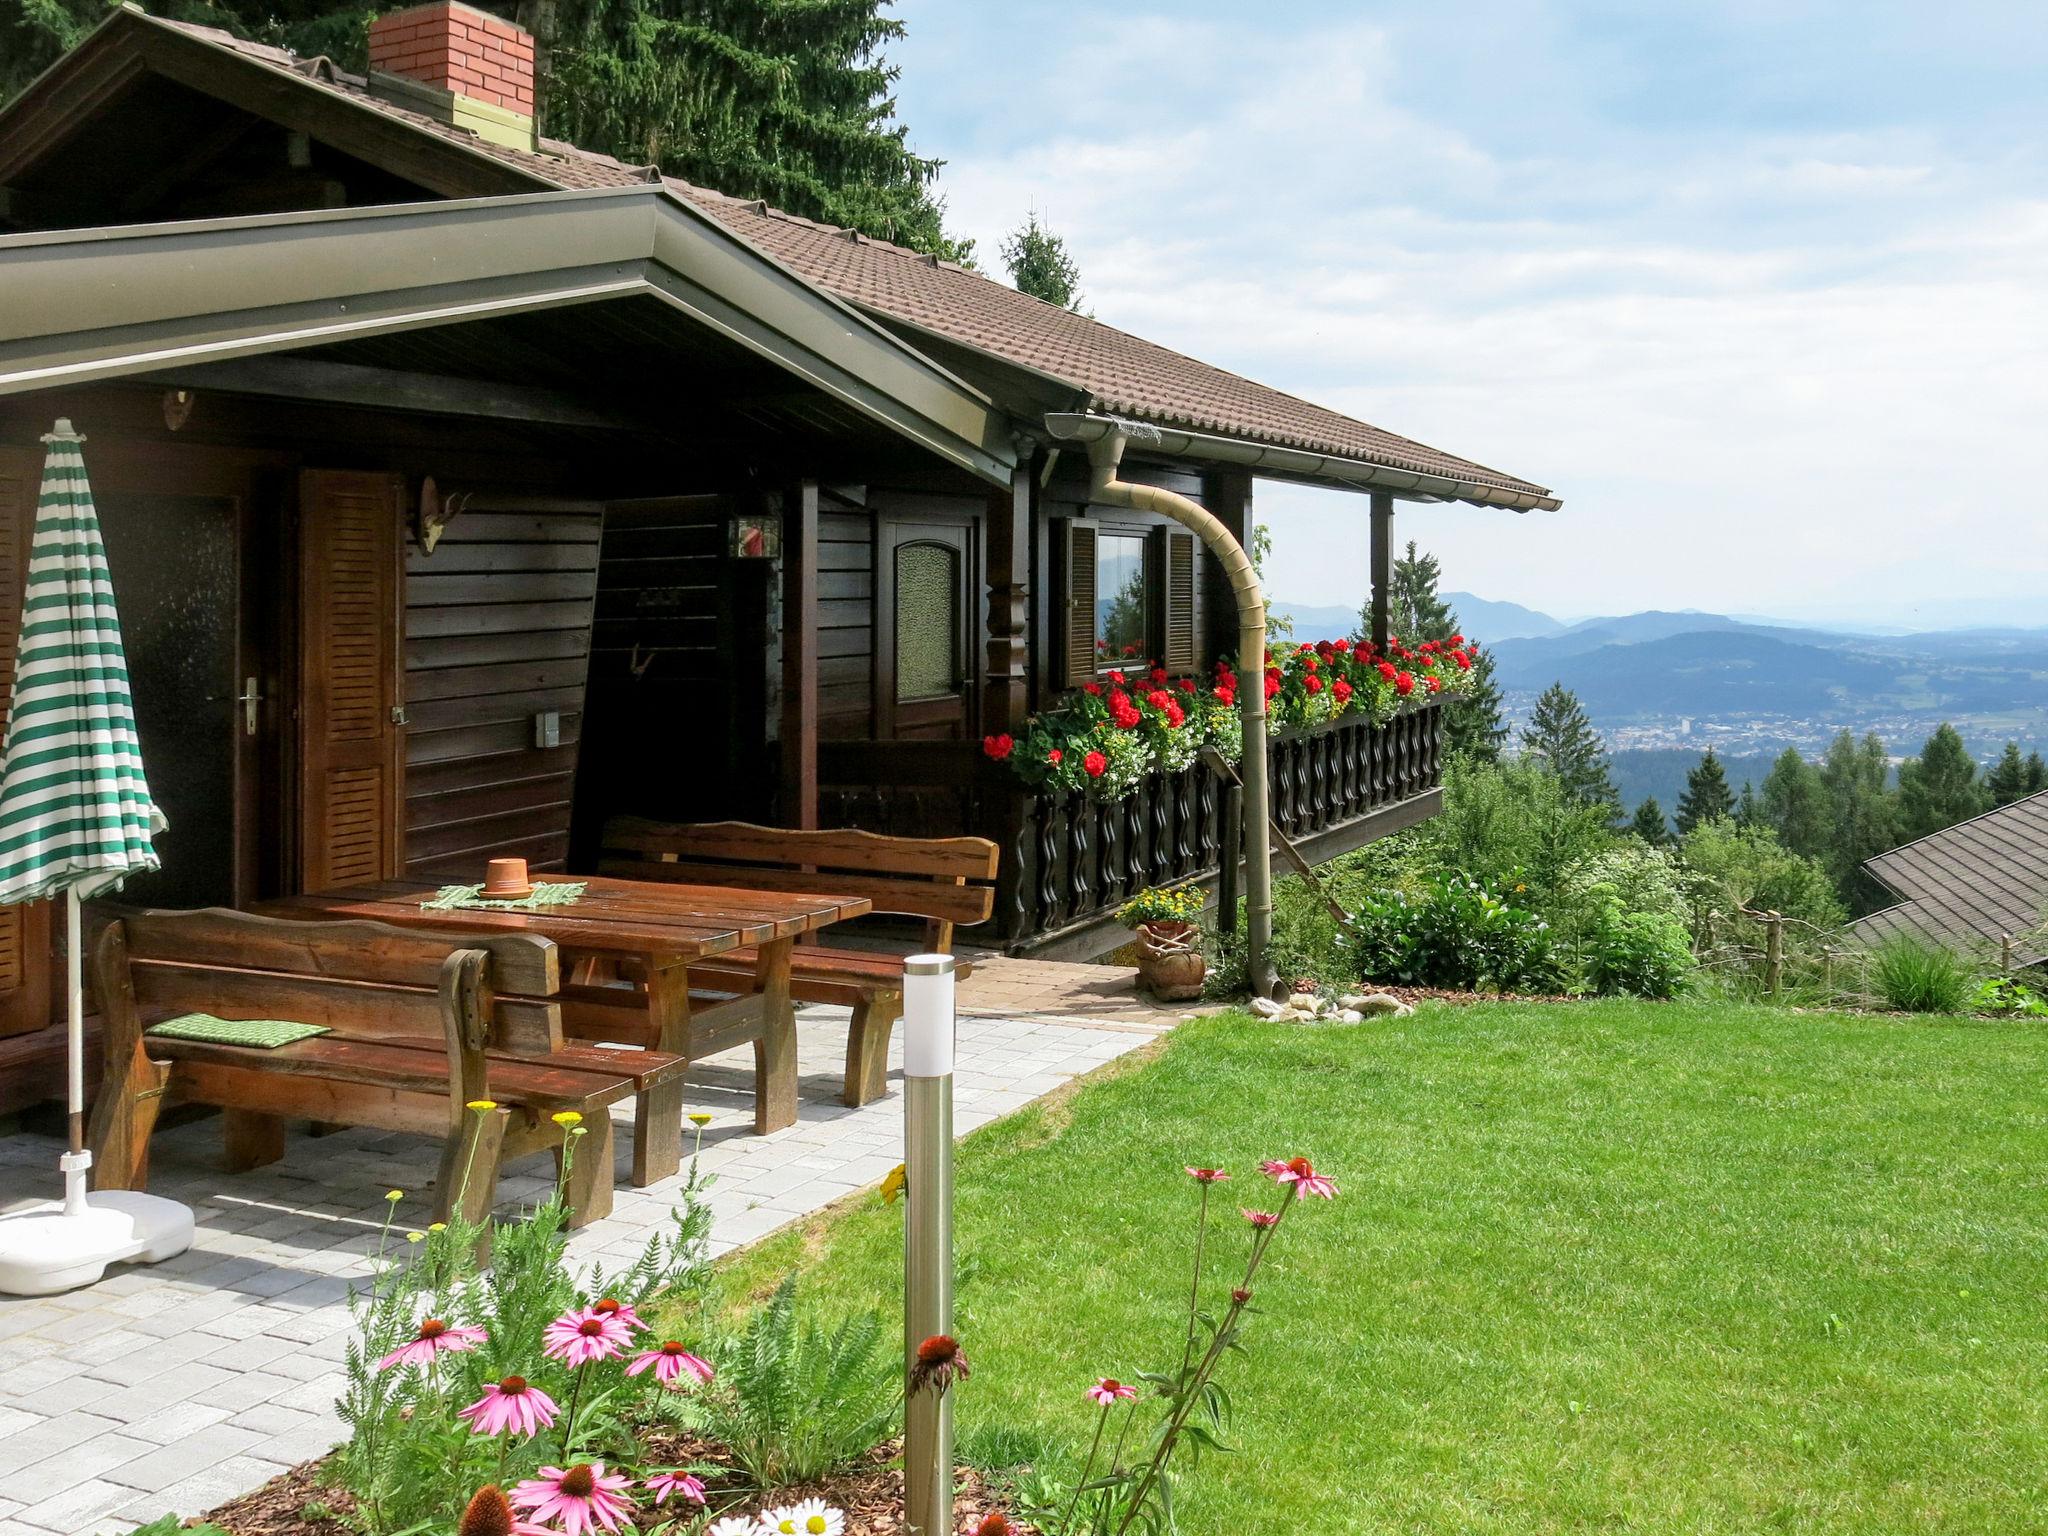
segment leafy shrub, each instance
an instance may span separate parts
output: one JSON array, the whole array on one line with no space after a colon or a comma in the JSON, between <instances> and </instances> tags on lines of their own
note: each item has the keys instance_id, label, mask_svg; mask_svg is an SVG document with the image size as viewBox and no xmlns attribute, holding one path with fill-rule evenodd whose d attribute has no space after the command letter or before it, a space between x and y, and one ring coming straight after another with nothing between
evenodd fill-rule
<instances>
[{"instance_id":1,"label":"leafy shrub","mask_svg":"<svg viewBox=\"0 0 2048 1536\"><path fill-rule=\"evenodd\" d=\"M1336 919L1317 892L1298 876L1288 876L1274 883L1273 937L1268 954L1276 975L1285 982L1311 977L1326 985L1341 985L1355 979L1355 970ZM1214 998L1239 997L1251 989L1246 970L1243 906L1240 902L1235 927L1225 932L1218 922L1204 929L1204 949L1211 962L1204 994Z\"/></svg>"},{"instance_id":2,"label":"leafy shrub","mask_svg":"<svg viewBox=\"0 0 2048 1536\"><path fill-rule=\"evenodd\" d=\"M1630 911L1612 902L1604 910L1585 947L1585 974L1588 987L1603 995L1621 994L1654 999L1670 999L1681 991L1697 966L1686 927L1675 916L1655 911Z\"/></svg>"},{"instance_id":3,"label":"leafy shrub","mask_svg":"<svg viewBox=\"0 0 2048 1536\"><path fill-rule=\"evenodd\" d=\"M832 1328L798 1314L793 1274L735 1335L716 1349L717 1374L703 1391L668 1399L678 1420L724 1445L761 1489L809 1483L858 1458L888 1436L894 1418L897 1362L884 1343L884 1325L878 1312L855 1312Z\"/></svg>"},{"instance_id":4,"label":"leafy shrub","mask_svg":"<svg viewBox=\"0 0 2048 1536\"><path fill-rule=\"evenodd\" d=\"M1548 926L1529 909L1511 904L1479 880L1449 876L1429 883L1418 897L1399 890L1366 899L1350 919L1349 941L1356 972L1363 979L1389 983L1503 991L1549 991L1561 985L1561 969Z\"/></svg>"},{"instance_id":5,"label":"leafy shrub","mask_svg":"<svg viewBox=\"0 0 2048 1536\"><path fill-rule=\"evenodd\" d=\"M1876 946L1871 956L1871 981L1879 996L1894 1010L1917 1013L1961 1013L1969 1002L1973 993L1971 973L1962 958L1947 947L1911 935L1893 935Z\"/></svg>"},{"instance_id":6,"label":"leafy shrub","mask_svg":"<svg viewBox=\"0 0 2048 1536\"><path fill-rule=\"evenodd\" d=\"M2048 1000L2016 978L2000 976L1988 978L1979 984L1970 1001L1971 1011L2017 1017L2048 1017Z\"/></svg>"},{"instance_id":7,"label":"leafy shrub","mask_svg":"<svg viewBox=\"0 0 2048 1536\"><path fill-rule=\"evenodd\" d=\"M1444 810L1416 830L1417 874L1426 877L1461 875L1503 890L1518 881L1526 883L1538 904L1559 889L1566 871L1610 847L1614 840L1606 808L1585 806L1568 795L1557 775L1535 759L1515 759L1495 765L1453 760L1444 777Z\"/></svg>"},{"instance_id":8,"label":"leafy shrub","mask_svg":"<svg viewBox=\"0 0 2048 1536\"><path fill-rule=\"evenodd\" d=\"M1681 857L1694 878L1695 928L1703 928L1707 912L1731 916L1743 908L1776 912L1821 930L1839 926L1847 915L1822 865L1785 848L1772 828L1718 819L1697 825L1684 840Z\"/></svg>"}]
</instances>

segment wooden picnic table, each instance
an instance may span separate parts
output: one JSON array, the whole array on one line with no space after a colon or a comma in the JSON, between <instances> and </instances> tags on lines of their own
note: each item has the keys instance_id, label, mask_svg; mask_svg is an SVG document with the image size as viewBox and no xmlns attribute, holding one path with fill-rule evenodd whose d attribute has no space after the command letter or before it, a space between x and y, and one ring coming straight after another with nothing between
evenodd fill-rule
<instances>
[{"instance_id":1,"label":"wooden picnic table","mask_svg":"<svg viewBox=\"0 0 2048 1536\"><path fill-rule=\"evenodd\" d=\"M463 932L522 931L553 939L577 971L589 960L615 971L622 960L637 962L645 981L634 986L567 984L559 994L565 1035L639 1045L696 1060L751 1040L756 1054L756 1131L764 1134L795 1122L797 1107L797 1054L790 974L793 949L799 937L872 910L866 897L648 882L592 876L574 904L526 909L425 909L441 887L423 881L391 880L339 887L262 904L261 910L280 916L369 919L400 926ZM632 1179L640 1187L679 1172L684 1085L680 1076L637 1097ZM690 966L740 948L758 948L755 991L736 995L714 989L691 990ZM568 877L535 876L536 884Z\"/></svg>"}]
</instances>

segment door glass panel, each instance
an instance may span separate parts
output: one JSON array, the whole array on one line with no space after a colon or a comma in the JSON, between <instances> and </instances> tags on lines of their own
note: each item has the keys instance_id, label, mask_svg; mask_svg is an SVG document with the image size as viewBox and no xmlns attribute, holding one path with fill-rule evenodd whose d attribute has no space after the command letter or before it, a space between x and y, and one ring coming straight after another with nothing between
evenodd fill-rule
<instances>
[{"instance_id":1,"label":"door glass panel","mask_svg":"<svg viewBox=\"0 0 2048 1536\"><path fill-rule=\"evenodd\" d=\"M238 599L235 502L227 498L116 493L95 497L119 615L149 789L170 823L154 840L162 869L127 881L119 900L157 906L231 905L235 897L235 789Z\"/></svg>"},{"instance_id":2,"label":"door glass panel","mask_svg":"<svg viewBox=\"0 0 2048 1536\"><path fill-rule=\"evenodd\" d=\"M895 625L898 701L946 696L959 691L960 602L957 551L931 542L900 545L895 554Z\"/></svg>"},{"instance_id":3,"label":"door glass panel","mask_svg":"<svg viewBox=\"0 0 2048 1536\"><path fill-rule=\"evenodd\" d=\"M1145 538L1140 535L1103 534L1098 540L1097 599L1098 649L1105 665L1122 665L1145 660L1150 631L1145 573Z\"/></svg>"}]
</instances>

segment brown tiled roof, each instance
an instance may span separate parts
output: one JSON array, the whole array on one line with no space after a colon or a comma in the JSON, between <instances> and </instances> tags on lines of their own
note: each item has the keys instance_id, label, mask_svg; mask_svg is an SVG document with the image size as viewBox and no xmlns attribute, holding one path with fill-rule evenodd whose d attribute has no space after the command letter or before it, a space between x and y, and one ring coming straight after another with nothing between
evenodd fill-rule
<instances>
[{"instance_id":1,"label":"brown tiled roof","mask_svg":"<svg viewBox=\"0 0 2048 1536\"><path fill-rule=\"evenodd\" d=\"M2015 964L2032 964L2048 958L2048 791L2041 792L1872 858L1863 866L1902 902L1858 921L1855 929L1871 939L1907 933L1947 942L1965 942L1994 948L2007 933L2016 940Z\"/></svg>"},{"instance_id":2,"label":"brown tiled roof","mask_svg":"<svg viewBox=\"0 0 2048 1536\"><path fill-rule=\"evenodd\" d=\"M1092 408L1166 425L1452 478L1525 495L1548 496L1546 488L1374 427L1019 292L978 273L884 242L669 178L665 185L800 275L854 305L1069 384L1090 396ZM365 79L194 23L161 23L239 53L531 175L538 182L572 190L643 184L662 179L652 167L633 166L556 141L543 140L537 152L490 144L463 130L372 95Z\"/></svg>"}]
</instances>

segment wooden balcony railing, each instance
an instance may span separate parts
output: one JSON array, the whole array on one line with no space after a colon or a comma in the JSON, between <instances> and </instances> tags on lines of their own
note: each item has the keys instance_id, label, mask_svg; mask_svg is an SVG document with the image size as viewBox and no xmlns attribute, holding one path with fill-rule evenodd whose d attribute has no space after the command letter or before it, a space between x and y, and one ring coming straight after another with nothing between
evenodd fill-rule
<instances>
[{"instance_id":1,"label":"wooden balcony railing","mask_svg":"<svg viewBox=\"0 0 2048 1536\"><path fill-rule=\"evenodd\" d=\"M970 829L997 840L1003 848L994 918L973 937L1029 947L1058 935L1083 935L1146 886L1216 877L1240 847L1239 789L1204 766L1151 775L1124 801L1105 804L1082 794L1043 794L1028 790L1004 769L969 755L966 743L821 743L820 765L828 820L886 831ZM1428 703L1378 727L1360 717L1276 732L1269 742L1271 813L1285 836L1326 857L1370 840L1372 821L1439 788L1442 768L1441 708Z\"/></svg>"}]
</instances>

